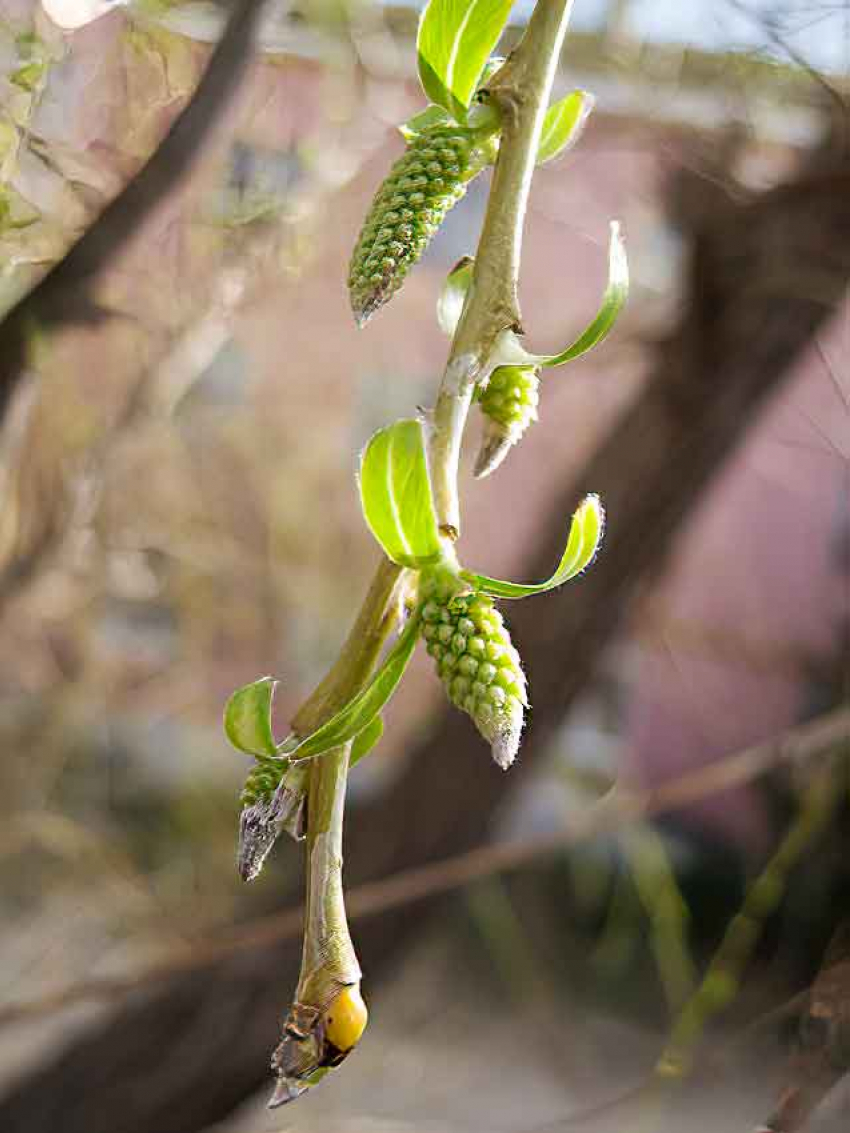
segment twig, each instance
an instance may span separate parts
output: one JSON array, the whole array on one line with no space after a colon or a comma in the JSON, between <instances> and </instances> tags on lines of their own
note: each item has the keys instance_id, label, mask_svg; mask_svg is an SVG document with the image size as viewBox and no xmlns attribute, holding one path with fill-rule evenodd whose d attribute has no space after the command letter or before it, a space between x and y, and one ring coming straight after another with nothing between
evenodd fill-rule
<instances>
[{"instance_id":1,"label":"twig","mask_svg":"<svg viewBox=\"0 0 850 1133\"><path fill-rule=\"evenodd\" d=\"M461 439L477 379L487 374L488 361L499 335L508 328L521 329L517 290L526 208L543 120L571 12L572 0L538 0L520 44L489 85L490 95L502 113L502 137L477 254L469 300L455 334L433 416L434 429L430 454L430 467L437 519L442 533L452 542L458 537L460 526L457 478Z\"/></svg>"},{"instance_id":2,"label":"twig","mask_svg":"<svg viewBox=\"0 0 850 1133\"><path fill-rule=\"evenodd\" d=\"M615 834L622 829L694 803L712 795L747 783L781 765L800 762L832 752L842 743L850 745L850 709L843 708L791 729L782 735L729 756L709 766L676 777L651 790L615 789L576 819L571 827L519 843L513 842L483 846L451 858L399 873L350 889L346 901L350 919L362 919L455 890L493 874L517 870L599 836ZM301 907L255 921L223 941L218 933L215 943L194 942L185 957L172 957L133 977L83 980L46 996L0 1009L0 1027L88 1001L116 998L182 971L188 971L248 947L292 939L302 931L303 913Z\"/></svg>"},{"instance_id":3,"label":"twig","mask_svg":"<svg viewBox=\"0 0 850 1133\"><path fill-rule=\"evenodd\" d=\"M502 108L502 141L477 254L481 267L472 288L472 300L452 345L432 420L430 471L438 525L451 557L460 526L457 478L461 442L474 387L500 331L519 322L516 291L526 206L543 120L571 8L571 0L539 0L518 50L493 83L493 98ZM341 988L359 978L360 972L348 932L342 895L342 816L349 749L341 747L311 765L307 802L306 890L302 966L293 1012L304 1006L321 1013ZM404 586L399 568L383 561L352 630L332 670L292 721L296 734L305 734L325 721L361 687L377 659L380 646L399 609L391 602L397 584ZM288 1076L283 1068L291 1057L298 1061L304 1040L287 1025L283 1041L272 1059L280 1080L270 1106L291 1098ZM317 833L313 828L317 816L323 828ZM512 313L505 323L502 319L509 306Z\"/></svg>"}]
</instances>

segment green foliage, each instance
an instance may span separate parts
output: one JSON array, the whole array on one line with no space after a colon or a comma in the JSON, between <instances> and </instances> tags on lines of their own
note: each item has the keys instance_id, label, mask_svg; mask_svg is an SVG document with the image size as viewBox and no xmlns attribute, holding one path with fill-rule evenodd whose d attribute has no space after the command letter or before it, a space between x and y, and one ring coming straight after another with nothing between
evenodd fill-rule
<instances>
[{"instance_id":1,"label":"green foliage","mask_svg":"<svg viewBox=\"0 0 850 1133\"><path fill-rule=\"evenodd\" d=\"M382 710L394 692L409 662L416 644L419 625L418 613L412 616L394 646L369 684L325 724L300 743L292 753L292 758L298 760L320 755L347 742L369 727Z\"/></svg>"},{"instance_id":2,"label":"green foliage","mask_svg":"<svg viewBox=\"0 0 850 1133\"><path fill-rule=\"evenodd\" d=\"M266 676L235 691L228 700L224 712L224 727L227 738L233 747L248 755L278 757L278 746L273 735L271 721L272 702L278 682L270 676Z\"/></svg>"},{"instance_id":3,"label":"green foliage","mask_svg":"<svg viewBox=\"0 0 850 1133\"><path fill-rule=\"evenodd\" d=\"M629 287L628 263L618 223L612 221L610 229L608 279L602 302L596 316L580 335L559 354L537 359L542 366L556 367L579 358L601 342L608 335L627 299Z\"/></svg>"},{"instance_id":4,"label":"green foliage","mask_svg":"<svg viewBox=\"0 0 850 1133\"><path fill-rule=\"evenodd\" d=\"M368 443L361 458L359 482L361 504L367 524L388 558L402 566L419 567L437 562L441 556L441 546L435 517L427 466L422 422L416 418L398 421L376 433Z\"/></svg>"},{"instance_id":5,"label":"green foliage","mask_svg":"<svg viewBox=\"0 0 850 1133\"><path fill-rule=\"evenodd\" d=\"M610 224L608 259L608 278L599 309L594 317L577 338L561 351L553 355L541 355L530 353L512 330L506 332L496 353L500 365L546 368L553 368L578 359L604 340L613 328L628 296L629 286L629 273L627 256L618 221ZM443 332L450 336L455 332L473 276L474 260L470 257L464 257L447 277L437 304L437 320Z\"/></svg>"},{"instance_id":6,"label":"green foliage","mask_svg":"<svg viewBox=\"0 0 850 1133\"><path fill-rule=\"evenodd\" d=\"M350 741L371 727L373 731L362 740L357 757L361 758L379 737L373 723L395 690L406 668L416 644L419 621L418 611L410 618L406 627L370 682L327 722L306 737L289 739L280 745L275 745L271 727L271 704L273 688L276 684L271 678L264 678L240 689L231 696L225 711L225 730L229 740L238 750L255 755L259 764L286 756L292 762L319 756Z\"/></svg>"},{"instance_id":7,"label":"green foliage","mask_svg":"<svg viewBox=\"0 0 850 1133\"><path fill-rule=\"evenodd\" d=\"M382 737L384 729L383 718L377 714L372 720L355 738L352 744L350 756L350 767L354 766L372 750Z\"/></svg>"},{"instance_id":8,"label":"green foliage","mask_svg":"<svg viewBox=\"0 0 850 1133\"><path fill-rule=\"evenodd\" d=\"M500 580L481 575L464 572L464 576L477 588L490 595L504 599L517 599L546 592L559 586L580 574L595 559L604 531L604 510L598 496L590 494L581 503L573 515L566 548L556 570L550 578L540 584L519 584Z\"/></svg>"},{"instance_id":9,"label":"green foliage","mask_svg":"<svg viewBox=\"0 0 850 1133\"><path fill-rule=\"evenodd\" d=\"M418 70L423 89L432 102L444 108L459 122L464 122L471 99L479 83L486 63L501 35L514 0L429 0L420 20L417 41Z\"/></svg>"},{"instance_id":10,"label":"green foliage","mask_svg":"<svg viewBox=\"0 0 850 1133\"><path fill-rule=\"evenodd\" d=\"M442 331L450 337L454 334L462 313L466 297L474 272L474 260L466 255L454 267L447 278L437 303L437 320Z\"/></svg>"},{"instance_id":11,"label":"green foliage","mask_svg":"<svg viewBox=\"0 0 850 1133\"><path fill-rule=\"evenodd\" d=\"M593 108L595 100L588 92L576 90L549 107L545 116L536 159L538 165L542 165L562 155L576 143Z\"/></svg>"}]
</instances>

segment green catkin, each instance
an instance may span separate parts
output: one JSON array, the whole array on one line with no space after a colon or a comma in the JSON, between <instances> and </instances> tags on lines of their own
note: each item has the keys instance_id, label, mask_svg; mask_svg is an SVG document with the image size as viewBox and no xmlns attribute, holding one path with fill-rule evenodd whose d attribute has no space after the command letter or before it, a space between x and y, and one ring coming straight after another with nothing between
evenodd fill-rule
<instances>
[{"instance_id":1,"label":"green catkin","mask_svg":"<svg viewBox=\"0 0 850 1133\"><path fill-rule=\"evenodd\" d=\"M279 760L257 760L251 770L243 786L240 801L242 808L247 807L259 802L269 803L280 783L286 764Z\"/></svg>"},{"instance_id":2,"label":"green catkin","mask_svg":"<svg viewBox=\"0 0 850 1133\"><path fill-rule=\"evenodd\" d=\"M485 431L475 468L475 475L480 478L489 474L501 464L510 448L519 441L529 426L537 419L539 395L539 368L534 366L500 366L493 372L487 385L478 395L480 409L485 417Z\"/></svg>"},{"instance_id":3,"label":"green catkin","mask_svg":"<svg viewBox=\"0 0 850 1133\"><path fill-rule=\"evenodd\" d=\"M470 181L496 159L498 136L492 129L474 129L442 125L428 130L412 138L403 156L397 160L373 200L351 258L348 281L352 310L360 327L400 288L408 271L419 259L447 213L463 196Z\"/></svg>"},{"instance_id":4,"label":"green catkin","mask_svg":"<svg viewBox=\"0 0 850 1133\"><path fill-rule=\"evenodd\" d=\"M509 633L491 598L483 593L457 593L451 582L434 576L423 580L422 634L450 699L456 706L469 714L482 736L490 743L494 760L502 769L508 769L517 755L527 699L526 683L519 656L511 642Z\"/></svg>"}]
</instances>

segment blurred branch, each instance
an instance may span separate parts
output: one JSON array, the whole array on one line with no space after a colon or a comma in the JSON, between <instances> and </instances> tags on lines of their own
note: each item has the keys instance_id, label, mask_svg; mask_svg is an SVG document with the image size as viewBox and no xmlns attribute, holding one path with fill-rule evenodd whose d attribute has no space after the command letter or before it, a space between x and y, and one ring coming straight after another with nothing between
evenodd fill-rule
<instances>
[{"instance_id":1,"label":"blurred branch","mask_svg":"<svg viewBox=\"0 0 850 1133\"><path fill-rule=\"evenodd\" d=\"M535 714L523 750L523 767L546 751L548 739L593 674L599 658L643 582L661 571L673 542L704 491L843 298L850 278L850 171L829 138L791 182L742 203L712 180L683 171L675 183L674 210L692 246L683 318L660 350L648 382L553 506L528 572L544 577L558 558L564 518L587 491L597 491L605 499L611 521L604 554L582 582L536 603L518 603L512 618L515 635L533 671ZM282 949L276 937L187 970L132 998L114 1016L93 1026L35 1069L0 1101L0 1127L7 1133L115 1133L191 1133L223 1118L264 1080L266 1051L279 1027L271 987L295 981L298 946ZM462 714L448 711L411 757L406 771L384 795L352 813L346 866L351 883L383 877L402 863L419 871L482 843L504 791L504 780L486 759L471 757L471 730ZM421 929L421 918L398 906L361 925L359 948L364 967L380 970Z\"/></svg>"},{"instance_id":2,"label":"blurred branch","mask_svg":"<svg viewBox=\"0 0 850 1133\"><path fill-rule=\"evenodd\" d=\"M804 72L821 90L832 104L837 120L843 121L845 131L844 146L850 145L850 104L846 93L829 81L821 71L814 67L804 55L793 47L786 36L782 34L780 21L775 13L755 10L741 0L727 0L732 9L743 15L762 29L774 46L785 52L790 60Z\"/></svg>"},{"instance_id":3,"label":"blurred branch","mask_svg":"<svg viewBox=\"0 0 850 1133\"><path fill-rule=\"evenodd\" d=\"M785 895L788 874L830 823L843 796L843 786L846 776L836 774L840 767L846 772L846 761L842 766L837 760L812 775L803 793L798 813L766 867L748 888L742 907L732 919L700 985L684 1006L674 1024L667 1044L658 1061L656 1073L663 1077L680 1078L692 1071L695 1050L709 1020L718 1012L729 1006L740 991L742 979L767 920L776 910ZM847 734L850 755L850 719L848 719Z\"/></svg>"},{"instance_id":4,"label":"blurred branch","mask_svg":"<svg viewBox=\"0 0 850 1133\"><path fill-rule=\"evenodd\" d=\"M834 751L843 741L850 745L850 708L829 713L765 742L723 758L707 766L672 779L650 790L616 788L592 807L576 816L571 827L524 841L484 846L420 868L400 871L378 881L357 886L347 892L346 903L350 919L360 920L446 893L500 873L514 871L598 837L620 831L749 782L784 764L798 764ZM115 998L187 970L202 967L242 950L297 938L301 933L303 912L300 907L255 922L231 934L224 942L218 930L215 941L194 940L185 955L171 956L142 973L127 978L83 980L40 999L0 1008L0 1027L87 1001Z\"/></svg>"},{"instance_id":5,"label":"blurred branch","mask_svg":"<svg viewBox=\"0 0 850 1133\"><path fill-rule=\"evenodd\" d=\"M91 297L92 288L113 259L136 234L157 205L180 184L194 164L206 140L239 83L250 61L254 30L265 0L238 0L225 31L190 102L179 115L155 153L56 266L50 269L37 285L10 310L0 326L0 422L5 415L13 392L24 375L28 340L33 333L65 323L96 321L108 316Z\"/></svg>"},{"instance_id":6,"label":"blurred branch","mask_svg":"<svg viewBox=\"0 0 850 1133\"><path fill-rule=\"evenodd\" d=\"M829 947L822 967L811 987L793 1001L797 1017L792 1050L783 1075L783 1087L775 1109L764 1128L772 1133L794 1133L803 1128L838 1082L850 1073L850 950L850 922L845 921L839 928Z\"/></svg>"},{"instance_id":7,"label":"blurred branch","mask_svg":"<svg viewBox=\"0 0 850 1133\"><path fill-rule=\"evenodd\" d=\"M6 425L5 475L0 476L0 498L4 503L3 544L0 548L0 606L8 602L53 560L79 516L92 510L93 468L102 454L89 453L84 468L72 473L65 469L48 470L49 490L42 491L37 509L9 499L22 462L17 459L29 442L29 418L34 398L12 400L13 392L25 375L28 341L33 332L79 320L106 318L108 313L97 307L90 294L100 275L168 193L175 189L188 173L249 62L254 25L265 0L245 0L236 9L196 91L152 157L56 266L9 312L0 326L0 426ZM141 378L108 439L110 443L131 424L140 409L155 376L157 387L161 376L145 373ZM218 292L226 293L229 277L223 276ZM45 474L36 466L37 478Z\"/></svg>"}]
</instances>

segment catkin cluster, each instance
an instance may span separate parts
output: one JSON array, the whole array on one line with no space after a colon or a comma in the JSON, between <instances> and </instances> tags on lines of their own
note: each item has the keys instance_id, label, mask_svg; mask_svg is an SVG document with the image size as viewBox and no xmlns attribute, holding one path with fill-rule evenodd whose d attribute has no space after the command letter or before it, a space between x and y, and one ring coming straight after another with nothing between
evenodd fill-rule
<instances>
[{"instance_id":1,"label":"catkin cluster","mask_svg":"<svg viewBox=\"0 0 850 1133\"><path fill-rule=\"evenodd\" d=\"M490 597L482 593L453 594L450 585L432 578L423 584L425 602L422 609L422 632L427 644L427 651L435 660L438 673L452 702L470 715L482 736L490 743L495 761L504 769L510 766L518 750L525 708L527 704L526 683L519 656L512 644L502 618Z\"/></svg>"},{"instance_id":2,"label":"catkin cluster","mask_svg":"<svg viewBox=\"0 0 850 1133\"><path fill-rule=\"evenodd\" d=\"M410 268L416 263L451 207L463 196L470 181L495 159L498 142L493 131L474 130L456 126L437 126L414 137L401 158L396 161L373 200L351 258L348 282L352 309L358 325L362 326L398 290Z\"/></svg>"},{"instance_id":3,"label":"catkin cluster","mask_svg":"<svg viewBox=\"0 0 850 1133\"><path fill-rule=\"evenodd\" d=\"M539 400L539 369L534 366L500 366L493 373L487 385L479 394L479 406L486 419L484 441L476 465L476 475L483 476L493 471L503 460L511 446L519 441L527 429L538 417L537 409Z\"/></svg>"}]
</instances>

